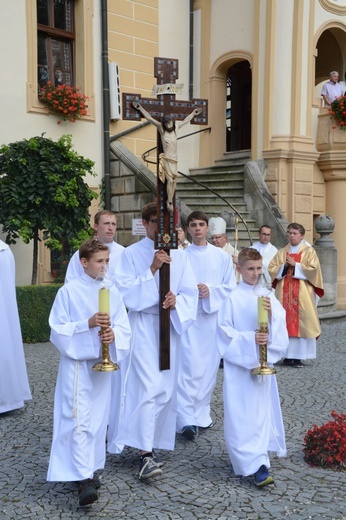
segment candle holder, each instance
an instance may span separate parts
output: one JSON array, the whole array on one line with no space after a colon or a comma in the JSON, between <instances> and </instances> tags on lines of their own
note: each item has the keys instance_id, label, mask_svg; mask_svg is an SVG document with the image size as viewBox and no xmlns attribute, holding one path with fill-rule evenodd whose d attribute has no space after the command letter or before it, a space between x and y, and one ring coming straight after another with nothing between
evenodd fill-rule
<instances>
[{"instance_id":1,"label":"candle holder","mask_svg":"<svg viewBox=\"0 0 346 520\"><path fill-rule=\"evenodd\" d=\"M99 312L106 312L110 314L110 293L109 289L113 283L106 275L105 271L103 269L99 276L96 280L96 282L99 287ZM119 366L110 359L109 349L109 345L102 342L102 334L105 328L101 328L102 359L102 362L96 363L92 368L93 371L104 372L110 372L118 370Z\"/></svg>"},{"instance_id":2,"label":"candle holder","mask_svg":"<svg viewBox=\"0 0 346 520\"><path fill-rule=\"evenodd\" d=\"M268 333L269 330L268 325L268 311L264 308L263 303L263 297L270 295L270 290L263 274L259 275L257 284L254 287L254 292L258 297L258 331L264 333ZM276 373L276 370L272 367L267 367L267 344L259 345L259 350L260 366L253 369L251 372L254 375L272 375Z\"/></svg>"}]
</instances>

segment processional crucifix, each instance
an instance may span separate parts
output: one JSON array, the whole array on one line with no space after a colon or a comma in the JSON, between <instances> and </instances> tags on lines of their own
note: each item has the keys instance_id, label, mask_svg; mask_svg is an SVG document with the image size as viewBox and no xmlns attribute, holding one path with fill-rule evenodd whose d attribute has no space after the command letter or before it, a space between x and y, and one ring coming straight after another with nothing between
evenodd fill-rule
<instances>
[{"instance_id":1,"label":"processional crucifix","mask_svg":"<svg viewBox=\"0 0 346 520\"><path fill-rule=\"evenodd\" d=\"M178 60L156 57L154 61L154 75L157 79L157 83L153 88L153 94L157 94L157 98L143 98L137 94L123 94L123 119L130 120L138 120L144 117L157 127L157 206L158 231L155 237L155 249L163 249L168 255L171 249L177 249L178 245L175 214L177 210L175 206L175 189L177 173L177 165L175 120L184 121L181 125L189 122L193 124L206 125L208 120L208 102L204 99L192 99L188 101L175 100L175 96L183 87L175 83L178 76ZM170 368L170 309L163 309L162 304L166 295L170 289L170 264L163 264L160 270L160 370L166 370Z\"/></svg>"}]
</instances>

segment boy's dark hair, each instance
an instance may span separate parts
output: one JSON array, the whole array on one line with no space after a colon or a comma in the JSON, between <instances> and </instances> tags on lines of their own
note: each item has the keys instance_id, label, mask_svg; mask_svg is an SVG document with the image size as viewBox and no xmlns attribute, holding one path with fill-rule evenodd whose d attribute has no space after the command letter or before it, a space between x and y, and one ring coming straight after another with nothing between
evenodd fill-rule
<instances>
[{"instance_id":1,"label":"boy's dark hair","mask_svg":"<svg viewBox=\"0 0 346 520\"><path fill-rule=\"evenodd\" d=\"M188 227L191 221L194 220L200 220L205 221L208 226L208 218L206 214L204 212L200 211L193 211L187 218L186 226Z\"/></svg>"},{"instance_id":2,"label":"boy's dark hair","mask_svg":"<svg viewBox=\"0 0 346 520\"><path fill-rule=\"evenodd\" d=\"M79 249L79 259L84 258L88 261L90 259L92 255L100 251L109 251L108 247L100 242L97 238L90 238L82 243Z\"/></svg>"},{"instance_id":3,"label":"boy's dark hair","mask_svg":"<svg viewBox=\"0 0 346 520\"><path fill-rule=\"evenodd\" d=\"M102 210L98 212L97 212L94 217L94 224L99 224L100 218L101 216L106 215L116 216L115 212L110 210Z\"/></svg>"},{"instance_id":4,"label":"boy's dark hair","mask_svg":"<svg viewBox=\"0 0 346 520\"><path fill-rule=\"evenodd\" d=\"M157 204L153 202L148 204L142 208L142 219L148 222L150 218L157 215Z\"/></svg>"},{"instance_id":5,"label":"boy's dark hair","mask_svg":"<svg viewBox=\"0 0 346 520\"><path fill-rule=\"evenodd\" d=\"M291 229L293 229L298 231L303 235L305 235L305 229L301 224L295 223L290 223L287 228L287 232L288 231Z\"/></svg>"},{"instance_id":6,"label":"boy's dark hair","mask_svg":"<svg viewBox=\"0 0 346 520\"><path fill-rule=\"evenodd\" d=\"M239 252L238 257L238 264L241 268L247 261L251 260L254 261L262 260L262 256L261 255L256 249L252 248L244 248Z\"/></svg>"}]
</instances>

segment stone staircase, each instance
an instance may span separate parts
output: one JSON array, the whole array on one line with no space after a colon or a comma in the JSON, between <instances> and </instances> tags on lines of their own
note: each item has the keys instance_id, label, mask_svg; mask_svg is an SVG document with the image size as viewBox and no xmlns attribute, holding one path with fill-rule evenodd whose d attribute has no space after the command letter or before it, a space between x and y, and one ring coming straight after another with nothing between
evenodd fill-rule
<instances>
[{"instance_id":1,"label":"stone staircase","mask_svg":"<svg viewBox=\"0 0 346 520\"><path fill-rule=\"evenodd\" d=\"M225 154L224 159L216 162L214 166L207 168L200 168L192 169L187 177L179 176L176 193L179 198L191 211L200 210L206 213L209 218L215 216L223 216L227 223L227 232L232 244L234 241L234 230L235 220L238 216L238 247L244 247L250 245L250 239L255 242L258 238L258 226L255 220L251 218L244 200L244 166L251 159L248 151ZM247 225L242 222L243 218ZM228 212L228 215L223 212Z\"/></svg>"}]
</instances>

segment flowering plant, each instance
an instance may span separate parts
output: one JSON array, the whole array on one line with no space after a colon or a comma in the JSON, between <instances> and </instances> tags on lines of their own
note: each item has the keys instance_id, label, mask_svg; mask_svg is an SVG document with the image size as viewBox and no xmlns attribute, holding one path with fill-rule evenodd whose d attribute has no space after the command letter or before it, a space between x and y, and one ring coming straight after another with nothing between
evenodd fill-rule
<instances>
[{"instance_id":1,"label":"flowering plant","mask_svg":"<svg viewBox=\"0 0 346 520\"><path fill-rule=\"evenodd\" d=\"M346 470L346 414L339 414L334 410L330 413L335 421L330 421L320 427L315 425L305 434L303 449L305 461L314 466L319 466L325 468L337 470Z\"/></svg>"},{"instance_id":2,"label":"flowering plant","mask_svg":"<svg viewBox=\"0 0 346 520\"><path fill-rule=\"evenodd\" d=\"M336 122L340 125L341 129L346 130L346 96L342 96L342 97L336 99L331 103L331 107L329 110L329 114L334 118Z\"/></svg>"},{"instance_id":3,"label":"flowering plant","mask_svg":"<svg viewBox=\"0 0 346 520\"><path fill-rule=\"evenodd\" d=\"M40 90L39 100L46 106L46 110L57 114L61 116L63 120L68 120L73 123L77 117L82 117L87 115L87 111L88 105L86 104L87 96L81 93L79 88L64 84L56 86L49 80ZM62 123L58 120L58 124Z\"/></svg>"}]
</instances>

